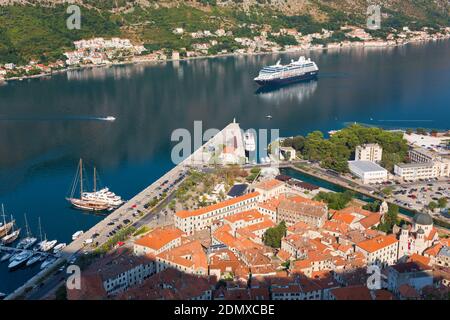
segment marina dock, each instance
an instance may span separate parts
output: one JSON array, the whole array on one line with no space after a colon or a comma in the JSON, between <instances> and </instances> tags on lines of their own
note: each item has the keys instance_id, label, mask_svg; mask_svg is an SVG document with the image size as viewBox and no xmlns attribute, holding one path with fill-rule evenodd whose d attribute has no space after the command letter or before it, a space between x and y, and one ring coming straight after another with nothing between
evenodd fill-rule
<instances>
[{"instance_id":1,"label":"marina dock","mask_svg":"<svg viewBox=\"0 0 450 320\"><path fill-rule=\"evenodd\" d=\"M243 151L242 142L238 142L242 136L239 124L233 121L204 144L196 149L193 153L124 204L109 214L101 221L86 231L78 238L66 246L60 253L60 257L54 263L31 278L28 281L5 298L5 300L12 300L22 296L27 293L37 284L43 279L55 272L55 268L77 256L82 250L86 248L86 240L93 239L94 234L100 235L93 241L100 246L109 240L108 233L116 227L109 224L115 221L122 221L126 219L130 220L129 225L134 225L154 211L143 207L160 192L158 188L179 177L191 168L201 168L210 161L212 154L208 151L208 147L212 146L216 146L226 141L231 137L236 136L237 140L238 151ZM139 211L145 213L141 216L133 217L134 211ZM176 188L172 188L167 194L168 197Z\"/></svg>"}]
</instances>

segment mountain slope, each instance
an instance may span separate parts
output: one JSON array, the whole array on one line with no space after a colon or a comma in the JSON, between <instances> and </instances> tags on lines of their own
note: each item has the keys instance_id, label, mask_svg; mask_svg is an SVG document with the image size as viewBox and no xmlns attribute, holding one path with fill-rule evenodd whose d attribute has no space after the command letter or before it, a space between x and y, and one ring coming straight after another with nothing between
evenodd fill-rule
<instances>
[{"instance_id":1,"label":"mountain slope","mask_svg":"<svg viewBox=\"0 0 450 320\"><path fill-rule=\"evenodd\" d=\"M0 0L0 63L10 62L25 63L31 59L54 60L61 56L64 49L71 48L72 41L95 36L123 36L142 43L153 49L165 48L174 49L193 46L196 40L186 36L176 36L172 29L180 27L189 32L200 30L215 30L222 28L232 31L235 36L256 36L263 29L295 28L305 34L322 31L322 28L336 30L345 24L365 27L367 6L370 1L362 0L193 0L189 1L175 0L31 0ZM417 29L427 26L436 28L450 25L450 3L445 0L383 0L382 5L382 28L386 30L408 26ZM68 30L65 25L68 15L65 11L69 3L76 3L82 7L82 30ZM229 41L233 39L223 39Z\"/></svg>"}]
</instances>

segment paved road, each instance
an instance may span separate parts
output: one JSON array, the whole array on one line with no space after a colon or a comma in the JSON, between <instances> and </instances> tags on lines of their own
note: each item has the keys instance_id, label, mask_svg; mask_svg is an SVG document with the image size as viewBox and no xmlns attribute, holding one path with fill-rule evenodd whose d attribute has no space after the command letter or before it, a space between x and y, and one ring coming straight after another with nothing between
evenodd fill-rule
<instances>
[{"instance_id":1,"label":"paved road","mask_svg":"<svg viewBox=\"0 0 450 320\"><path fill-rule=\"evenodd\" d=\"M125 226L124 220L128 219L130 222L126 225L132 225L138 228L144 225L149 225L155 227L171 223L173 212L169 212L166 214L162 214L158 211L174 197L173 192L182 181L185 176L186 170L183 166L177 166L163 176L122 206L107 216L103 220L87 231L79 238L68 245L62 253L62 257L68 261L75 257L88 252L94 250L96 244L100 245L108 241L110 232L116 229L119 225ZM55 290L62 284L66 276L65 272L59 270L46 278L43 285L41 284L33 289L27 296L27 299L42 299ZM156 196L160 196L166 189L167 197L151 211L143 206ZM99 234L95 238L92 246L83 244L86 240L94 238L94 234ZM142 217L136 212L143 212Z\"/></svg>"}]
</instances>

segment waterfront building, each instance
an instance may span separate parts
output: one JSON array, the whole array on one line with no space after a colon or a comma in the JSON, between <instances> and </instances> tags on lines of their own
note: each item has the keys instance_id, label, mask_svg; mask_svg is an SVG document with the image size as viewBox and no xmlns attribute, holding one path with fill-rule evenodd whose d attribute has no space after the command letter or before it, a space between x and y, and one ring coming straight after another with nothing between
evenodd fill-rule
<instances>
[{"instance_id":1,"label":"waterfront building","mask_svg":"<svg viewBox=\"0 0 450 320\"><path fill-rule=\"evenodd\" d=\"M388 171L377 164L371 161L356 160L354 161L348 161L350 172L361 179L364 184L381 183L387 181L388 177Z\"/></svg>"},{"instance_id":2,"label":"waterfront building","mask_svg":"<svg viewBox=\"0 0 450 320\"><path fill-rule=\"evenodd\" d=\"M415 148L413 149L408 151L408 155L412 163L424 163L431 162L437 159L437 155L434 153L423 148Z\"/></svg>"},{"instance_id":3,"label":"waterfront building","mask_svg":"<svg viewBox=\"0 0 450 320\"><path fill-rule=\"evenodd\" d=\"M415 253L421 255L425 252L426 249L434 245L439 239L437 231L433 226L433 219L428 213L419 213L414 216L412 226L405 224L402 227L399 233L399 250L398 255L399 259L403 259L407 256L410 256Z\"/></svg>"},{"instance_id":4,"label":"waterfront building","mask_svg":"<svg viewBox=\"0 0 450 320\"><path fill-rule=\"evenodd\" d=\"M181 245L181 239L184 234L181 230L172 226L167 227L156 228L144 236L134 242L133 247L134 254L139 256L148 254L157 255L165 251L176 247Z\"/></svg>"},{"instance_id":5,"label":"waterfront building","mask_svg":"<svg viewBox=\"0 0 450 320\"><path fill-rule=\"evenodd\" d=\"M356 147L355 154L355 161L366 161L377 162L381 161L382 157L382 148L379 144L373 143L371 144L367 144L361 145Z\"/></svg>"},{"instance_id":6,"label":"waterfront building","mask_svg":"<svg viewBox=\"0 0 450 320\"><path fill-rule=\"evenodd\" d=\"M261 195L257 192L253 192L239 197L232 198L216 204L190 211L185 210L179 211L174 215L175 226L187 234L191 234L195 231L203 230L208 228L216 221L239 212L245 211L256 208L258 202Z\"/></svg>"},{"instance_id":7,"label":"waterfront building","mask_svg":"<svg viewBox=\"0 0 450 320\"><path fill-rule=\"evenodd\" d=\"M394 166L394 173L405 180L414 180L435 178L446 177L450 177L450 159L446 158L430 162L420 163L401 163Z\"/></svg>"},{"instance_id":8,"label":"waterfront building","mask_svg":"<svg viewBox=\"0 0 450 320\"><path fill-rule=\"evenodd\" d=\"M381 235L371 239L356 243L355 250L364 254L368 265L375 264L379 266L393 265L397 262L398 256L398 244L399 242L394 235Z\"/></svg>"}]
</instances>

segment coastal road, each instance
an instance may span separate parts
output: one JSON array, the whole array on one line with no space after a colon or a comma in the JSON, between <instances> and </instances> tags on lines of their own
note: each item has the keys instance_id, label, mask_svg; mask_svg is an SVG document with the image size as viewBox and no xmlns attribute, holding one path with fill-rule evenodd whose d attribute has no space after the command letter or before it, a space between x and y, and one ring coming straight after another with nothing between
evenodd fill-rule
<instances>
[{"instance_id":1,"label":"coastal road","mask_svg":"<svg viewBox=\"0 0 450 320\"><path fill-rule=\"evenodd\" d=\"M149 225L155 227L167 224L172 220L170 211L166 214L156 213L174 197L173 192L180 183L185 179L186 167L177 166L163 176L108 216L67 246L64 250L61 257L67 261L93 250L108 241L110 237L110 232L117 229L117 225L132 225L138 228L144 225ZM27 299L41 299L53 292L62 284L64 279L67 275L62 271L58 270L49 275L42 284L37 285L27 295ZM146 209L144 206L156 196L160 196L165 189L167 197L153 209ZM86 239L93 239L93 247L85 245ZM143 212L142 217L135 212ZM127 224L122 221L129 220Z\"/></svg>"}]
</instances>

